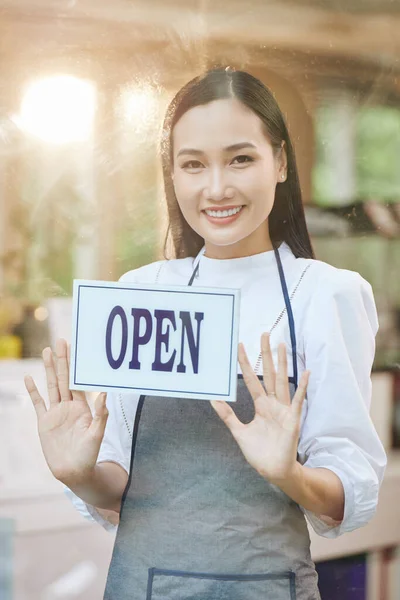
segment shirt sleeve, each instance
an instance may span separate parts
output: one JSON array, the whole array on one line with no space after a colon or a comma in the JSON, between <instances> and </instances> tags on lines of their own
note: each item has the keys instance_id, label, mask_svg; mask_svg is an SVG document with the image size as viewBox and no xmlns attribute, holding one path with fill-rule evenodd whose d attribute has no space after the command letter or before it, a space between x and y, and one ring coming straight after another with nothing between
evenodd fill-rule
<instances>
[{"instance_id":1,"label":"shirt sleeve","mask_svg":"<svg viewBox=\"0 0 400 600\"><path fill-rule=\"evenodd\" d=\"M324 537L333 538L367 524L375 514L379 492L387 462L386 454L369 414L372 386L371 373L375 352L375 337L379 327L377 313L371 285L356 272L336 268L326 276L321 277L305 316L303 335L305 368L311 370L307 392L307 411L300 435L298 450L299 461L306 466L330 469L339 477L343 485L345 498L344 516L342 522L315 514L301 507L316 533Z\"/></svg>"}]
</instances>

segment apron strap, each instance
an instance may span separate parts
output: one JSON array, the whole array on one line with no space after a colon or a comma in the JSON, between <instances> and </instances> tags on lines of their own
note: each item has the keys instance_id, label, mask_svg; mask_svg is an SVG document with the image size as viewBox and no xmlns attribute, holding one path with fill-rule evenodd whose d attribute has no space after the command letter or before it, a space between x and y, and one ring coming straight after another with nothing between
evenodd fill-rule
<instances>
[{"instance_id":1,"label":"apron strap","mask_svg":"<svg viewBox=\"0 0 400 600\"><path fill-rule=\"evenodd\" d=\"M288 316L292 349L293 369L293 375L295 388L297 391L298 383L297 359L296 348L296 338L293 314L289 296L286 282L280 257L278 249L274 249L278 267L281 284L283 293Z\"/></svg>"},{"instance_id":2,"label":"apron strap","mask_svg":"<svg viewBox=\"0 0 400 600\"><path fill-rule=\"evenodd\" d=\"M199 265L201 257L204 253L206 248L205 249L205 244L196 257L193 262L193 272L190 279L188 283L188 286L192 286L194 279L197 275L199 269Z\"/></svg>"}]
</instances>

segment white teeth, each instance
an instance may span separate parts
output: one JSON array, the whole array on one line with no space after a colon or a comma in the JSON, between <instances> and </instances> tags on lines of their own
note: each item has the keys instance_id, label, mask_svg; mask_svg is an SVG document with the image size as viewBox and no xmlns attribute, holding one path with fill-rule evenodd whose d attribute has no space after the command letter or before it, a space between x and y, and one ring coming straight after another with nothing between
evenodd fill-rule
<instances>
[{"instance_id":1,"label":"white teeth","mask_svg":"<svg viewBox=\"0 0 400 600\"><path fill-rule=\"evenodd\" d=\"M234 209L226 210L217 210L219 211L211 210L205 210L206 214L213 217L217 217L221 218L235 215L236 214L242 209L242 206L241 206Z\"/></svg>"}]
</instances>

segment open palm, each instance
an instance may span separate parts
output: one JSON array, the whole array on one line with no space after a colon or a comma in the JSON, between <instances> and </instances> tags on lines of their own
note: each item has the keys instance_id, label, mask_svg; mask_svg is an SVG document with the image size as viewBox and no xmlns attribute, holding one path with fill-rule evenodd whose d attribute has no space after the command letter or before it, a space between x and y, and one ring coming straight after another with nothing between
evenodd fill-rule
<instances>
[{"instance_id":1,"label":"open palm","mask_svg":"<svg viewBox=\"0 0 400 600\"><path fill-rule=\"evenodd\" d=\"M69 348L64 340L58 340L56 345L57 365L56 370L51 349L47 347L43 352L43 358L46 374L49 402L48 408L43 398L39 393L31 376L25 376L25 384L34 406L37 416L38 431L44 455L50 469L55 477L66 484L83 480L95 465L104 433L108 412L105 406L106 394L100 394L97 398L95 404L95 412L93 416L84 392L74 391L69 390Z\"/></svg>"},{"instance_id":2,"label":"open palm","mask_svg":"<svg viewBox=\"0 0 400 600\"><path fill-rule=\"evenodd\" d=\"M278 346L278 371L276 375L272 357L269 340L269 334L264 333L261 340L263 364L263 378L264 388L251 366L243 345L239 344L238 356L245 383L254 401L255 417L248 425L241 422L227 402L212 401L212 406L230 430L250 465L271 482L278 482L290 477L296 465L297 451L300 429L301 412L307 388L310 371L305 371L302 375L296 393L291 401L287 371L287 359L285 343Z\"/></svg>"}]
</instances>

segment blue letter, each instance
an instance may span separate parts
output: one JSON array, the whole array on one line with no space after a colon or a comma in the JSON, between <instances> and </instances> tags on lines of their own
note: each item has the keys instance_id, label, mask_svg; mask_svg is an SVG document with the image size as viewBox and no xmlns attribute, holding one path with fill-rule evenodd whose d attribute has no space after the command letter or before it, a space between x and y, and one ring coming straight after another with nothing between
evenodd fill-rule
<instances>
[{"instance_id":1,"label":"blue letter","mask_svg":"<svg viewBox=\"0 0 400 600\"><path fill-rule=\"evenodd\" d=\"M176 324L174 311L169 310L155 310L154 314L157 321L156 334L156 339L155 358L152 366L152 370L161 371L172 371L176 353L175 349L169 360L165 363L161 362L161 345L164 344L168 353L169 343L170 326L168 324L165 333L162 333L162 325L164 319L168 319L172 325L175 332L176 330Z\"/></svg>"},{"instance_id":2,"label":"blue letter","mask_svg":"<svg viewBox=\"0 0 400 600\"><path fill-rule=\"evenodd\" d=\"M121 306L116 306L111 312L108 320L106 332L106 351L108 362L113 369L118 369L122 364L124 360L127 348L128 326L125 312ZM118 359L114 360L112 353L112 330L115 318L117 315L121 318L122 330L121 350Z\"/></svg>"},{"instance_id":3,"label":"blue letter","mask_svg":"<svg viewBox=\"0 0 400 600\"><path fill-rule=\"evenodd\" d=\"M134 318L133 343L132 359L129 364L129 369L140 369L140 363L138 359L138 353L140 345L146 345L149 341L151 337L152 331L152 318L150 312L146 309L137 309L133 308L131 313ZM146 324L146 328L144 333L141 337L139 334L140 326L140 321L142 317L145 319Z\"/></svg>"},{"instance_id":4,"label":"blue letter","mask_svg":"<svg viewBox=\"0 0 400 600\"><path fill-rule=\"evenodd\" d=\"M179 315L182 321L181 353L181 359L176 371L182 373L186 372L186 367L183 362L184 336L186 329L188 339L193 369L194 373L198 373L199 350L200 324L204 317L204 313L195 313L195 319L197 322L197 340L195 346L194 337L191 319L188 311L181 311Z\"/></svg>"}]
</instances>

